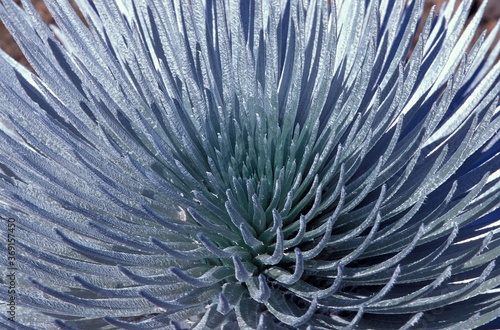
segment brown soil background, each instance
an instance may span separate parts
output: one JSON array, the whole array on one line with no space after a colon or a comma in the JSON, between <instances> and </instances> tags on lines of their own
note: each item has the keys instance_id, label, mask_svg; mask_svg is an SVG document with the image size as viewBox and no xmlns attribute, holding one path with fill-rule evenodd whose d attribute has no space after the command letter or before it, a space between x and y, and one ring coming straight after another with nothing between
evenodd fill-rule
<instances>
[{"instance_id":1,"label":"brown soil background","mask_svg":"<svg viewBox=\"0 0 500 330\"><path fill-rule=\"evenodd\" d=\"M11 56L24 65L29 66L29 65L12 37L8 32L3 24L0 21L0 48L6 51ZM500 17L500 0L490 0L484 16L482 20L481 25L476 34L476 38L485 30L491 31ZM54 20L43 3L43 0L32 0L32 2L47 24L53 24ZM445 1L443 0L426 0L426 14L434 4L436 7L436 13ZM474 0L474 4L473 4L470 17L476 12L483 0ZM457 0L457 7L460 2L462 0ZM496 41L499 42L500 36L499 36ZM21 1L17 0L15 1L19 3Z\"/></svg>"}]
</instances>

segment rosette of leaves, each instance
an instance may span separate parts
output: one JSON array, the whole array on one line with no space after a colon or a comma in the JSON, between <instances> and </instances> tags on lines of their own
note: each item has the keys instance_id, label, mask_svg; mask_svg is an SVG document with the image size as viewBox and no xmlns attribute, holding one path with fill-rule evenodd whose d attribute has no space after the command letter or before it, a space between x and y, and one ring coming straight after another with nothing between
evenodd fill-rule
<instances>
[{"instance_id":1,"label":"rosette of leaves","mask_svg":"<svg viewBox=\"0 0 500 330\"><path fill-rule=\"evenodd\" d=\"M492 322L500 314L500 268L494 264L500 252L499 225L499 117L500 65L495 62L500 46L493 44L499 28L471 43L487 1L464 29L471 1L463 1L455 11L453 0L438 13L422 17L423 1L362 1L291 0L275 1L200 0L77 1L86 22L81 21L67 1L45 0L58 26L46 27L29 1L22 1L22 9L9 0L1 1L0 14L34 70L33 74L1 52L0 63L1 136L0 149L2 216L16 219L17 306L49 315L62 329L188 329L388 329L421 327L467 329ZM6 328L30 328L7 320L4 314L2 321ZM412 44L420 20L425 24L413 49ZM2 299L8 296L3 284Z\"/></svg>"}]
</instances>

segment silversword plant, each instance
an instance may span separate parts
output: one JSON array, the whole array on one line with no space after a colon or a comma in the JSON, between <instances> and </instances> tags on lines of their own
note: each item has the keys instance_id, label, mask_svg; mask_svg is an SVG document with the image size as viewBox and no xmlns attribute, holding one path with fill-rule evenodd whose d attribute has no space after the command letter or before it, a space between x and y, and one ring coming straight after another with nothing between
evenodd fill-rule
<instances>
[{"instance_id":1,"label":"silversword plant","mask_svg":"<svg viewBox=\"0 0 500 330\"><path fill-rule=\"evenodd\" d=\"M472 1L450 2L439 12L423 17L423 1L361 0L166 0L76 1L86 20L82 21L66 0L45 0L58 26L46 27L28 0L18 6L11 0L0 1L0 15L33 68L34 74L0 52L0 209L2 217L16 219L16 245L19 282L16 292L17 306L45 315L61 329L410 329L469 329L493 322L500 312L500 268L495 262L500 253L499 217L500 173L499 131L500 45L494 43L500 25L472 43L487 1L465 27ZM6 329L32 329L21 319L11 323L4 314L1 321ZM413 48L418 22L425 22ZM8 297L3 284L0 299Z\"/></svg>"}]
</instances>

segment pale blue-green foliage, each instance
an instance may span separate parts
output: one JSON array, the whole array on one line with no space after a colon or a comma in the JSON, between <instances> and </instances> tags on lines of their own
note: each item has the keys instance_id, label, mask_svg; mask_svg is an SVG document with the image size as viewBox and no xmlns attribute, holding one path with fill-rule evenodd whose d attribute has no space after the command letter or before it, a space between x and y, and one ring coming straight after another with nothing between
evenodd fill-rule
<instances>
[{"instance_id":1,"label":"pale blue-green foliage","mask_svg":"<svg viewBox=\"0 0 500 330\"><path fill-rule=\"evenodd\" d=\"M500 46L493 44L500 26L471 45L487 1L464 29L472 0L463 1L455 12L453 0L439 12L422 18L423 1L387 0L261 0L77 1L88 26L81 21L66 0L45 0L58 26L47 28L28 0L19 7L11 0L0 2L0 17L18 42L35 74L0 52L0 197L1 216L17 219L18 307L49 314L62 329L221 329L350 329L473 328L493 321L500 312L500 267L494 264L500 252L499 219L499 127L500 64L495 62ZM30 329L21 322L12 323L2 314L4 328ZM419 21L426 22L414 48L412 44ZM6 244L1 243L2 256L7 254ZM3 284L0 299L8 297ZM2 238L8 227L2 224Z\"/></svg>"}]
</instances>

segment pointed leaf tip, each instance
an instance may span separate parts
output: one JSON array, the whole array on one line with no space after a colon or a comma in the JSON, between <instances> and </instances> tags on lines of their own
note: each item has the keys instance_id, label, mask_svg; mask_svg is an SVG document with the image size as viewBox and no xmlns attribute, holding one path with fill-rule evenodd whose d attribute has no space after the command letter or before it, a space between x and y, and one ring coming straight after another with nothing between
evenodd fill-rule
<instances>
[{"instance_id":1,"label":"pointed leaf tip","mask_svg":"<svg viewBox=\"0 0 500 330\"><path fill-rule=\"evenodd\" d=\"M232 257L235 270L235 275L236 279L240 282L246 282L251 276L251 275L245 267L240 257L235 254Z\"/></svg>"}]
</instances>

